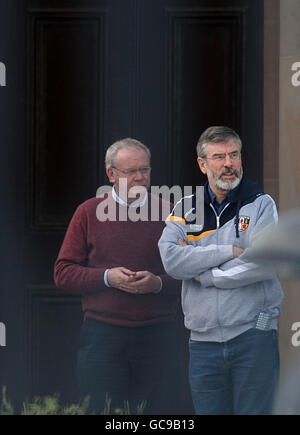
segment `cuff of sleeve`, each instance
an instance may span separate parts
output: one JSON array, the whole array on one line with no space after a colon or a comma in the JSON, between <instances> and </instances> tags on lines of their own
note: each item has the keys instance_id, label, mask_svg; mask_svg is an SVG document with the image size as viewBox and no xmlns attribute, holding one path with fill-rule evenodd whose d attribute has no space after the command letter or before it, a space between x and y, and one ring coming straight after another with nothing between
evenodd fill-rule
<instances>
[{"instance_id":1,"label":"cuff of sleeve","mask_svg":"<svg viewBox=\"0 0 300 435\"><path fill-rule=\"evenodd\" d=\"M104 275L104 282L107 287L111 287L111 286L108 281L108 273L110 269L106 269Z\"/></svg>"},{"instance_id":2,"label":"cuff of sleeve","mask_svg":"<svg viewBox=\"0 0 300 435\"><path fill-rule=\"evenodd\" d=\"M160 287L156 290L154 292L155 294L160 293L160 292L162 289L163 284L162 280L160 276L156 276L159 278L160 282Z\"/></svg>"},{"instance_id":3,"label":"cuff of sleeve","mask_svg":"<svg viewBox=\"0 0 300 435\"><path fill-rule=\"evenodd\" d=\"M209 287L214 285L213 281L213 277L211 269L200 274L200 282L202 287Z\"/></svg>"}]
</instances>

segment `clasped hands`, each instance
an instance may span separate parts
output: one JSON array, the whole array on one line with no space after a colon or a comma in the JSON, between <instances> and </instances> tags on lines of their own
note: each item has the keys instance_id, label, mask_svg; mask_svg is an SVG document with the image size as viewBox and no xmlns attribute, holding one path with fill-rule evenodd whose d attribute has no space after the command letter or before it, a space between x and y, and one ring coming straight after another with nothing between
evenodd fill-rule
<instances>
[{"instance_id":1,"label":"clasped hands","mask_svg":"<svg viewBox=\"0 0 300 435\"><path fill-rule=\"evenodd\" d=\"M148 271L139 271L135 272L128 269L124 267L117 267L109 270L107 276L109 284L113 287L129 293L140 294L155 293L159 291L161 285L161 281L159 277ZM238 247L233 246L233 253L234 259L242 254L244 250ZM186 242L181 239L178 240L179 245L183 247L188 246ZM196 282L200 282L200 278L198 275L193 278Z\"/></svg>"},{"instance_id":2,"label":"clasped hands","mask_svg":"<svg viewBox=\"0 0 300 435\"><path fill-rule=\"evenodd\" d=\"M161 284L160 278L148 271L139 271L135 272L128 269L124 267L117 267L109 270L107 276L109 284L113 287L129 293L140 294L155 293L159 291Z\"/></svg>"},{"instance_id":3,"label":"clasped hands","mask_svg":"<svg viewBox=\"0 0 300 435\"><path fill-rule=\"evenodd\" d=\"M236 258L240 256L244 251L243 249L236 246L233 246L233 257ZM178 239L178 244L183 247L188 246L187 242L183 241L182 239ZM198 275L193 278L193 279L198 282L200 283L200 276Z\"/></svg>"}]
</instances>

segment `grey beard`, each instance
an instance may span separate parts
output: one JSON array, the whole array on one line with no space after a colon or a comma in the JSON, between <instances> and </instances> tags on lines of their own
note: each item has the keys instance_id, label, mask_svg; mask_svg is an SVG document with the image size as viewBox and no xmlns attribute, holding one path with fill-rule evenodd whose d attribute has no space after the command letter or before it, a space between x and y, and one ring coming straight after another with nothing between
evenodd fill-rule
<instances>
[{"instance_id":1,"label":"grey beard","mask_svg":"<svg viewBox=\"0 0 300 435\"><path fill-rule=\"evenodd\" d=\"M230 191L232 190L239 185L243 175L243 171L242 167L241 170L240 174L237 174L235 170L234 173L235 173L237 178L234 180L230 180L224 181L219 178L217 178L217 179L213 177L211 172L207 167L207 175L209 180L214 186L220 190L226 191ZM223 172L223 173L219 175L222 175L227 172Z\"/></svg>"}]
</instances>

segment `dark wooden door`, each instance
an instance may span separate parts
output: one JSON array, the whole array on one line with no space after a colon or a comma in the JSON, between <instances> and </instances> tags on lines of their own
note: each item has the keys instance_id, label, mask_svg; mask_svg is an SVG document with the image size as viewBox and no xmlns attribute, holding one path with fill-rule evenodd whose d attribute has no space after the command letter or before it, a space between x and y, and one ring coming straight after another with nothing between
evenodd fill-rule
<instances>
[{"instance_id":1,"label":"dark wooden door","mask_svg":"<svg viewBox=\"0 0 300 435\"><path fill-rule=\"evenodd\" d=\"M106 147L119 138L131 136L142 141L152 149L153 185L196 185L203 181L196 165L195 145L200 133L210 125L225 124L237 129L244 140L244 168L250 177L262 182L263 79L263 1L256 0L0 0L0 61L5 63L7 72L6 87L0 87L0 172L2 241L0 320L6 327L6 347L0 347L0 384L7 385L8 397L18 405L26 396L59 392L63 401L77 401L75 370L78 333L82 318L79 298L61 291L55 287L53 280L53 265L69 221L77 205L95 194L98 187L108 183L104 171L104 155ZM182 326L178 326L180 359L182 370L178 398L179 414L192 412L186 377L188 356L187 349L187 333Z\"/></svg>"}]
</instances>

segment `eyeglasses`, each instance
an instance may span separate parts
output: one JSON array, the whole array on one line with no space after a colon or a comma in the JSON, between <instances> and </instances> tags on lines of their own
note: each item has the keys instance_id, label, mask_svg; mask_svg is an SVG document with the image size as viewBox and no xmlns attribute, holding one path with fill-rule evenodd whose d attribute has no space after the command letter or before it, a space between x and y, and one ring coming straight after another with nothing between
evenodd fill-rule
<instances>
[{"instance_id":1,"label":"eyeglasses","mask_svg":"<svg viewBox=\"0 0 300 435\"><path fill-rule=\"evenodd\" d=\"M226 160L226 158L227 154L232 161L240 159L241 155L240 151L234 151L229 153L223 154L216 154L211 157L205 157L205 159L209 159L218 162L222 162Z\"/></svg>"},{"instance_id":2,"label":"eyeglasses","mask_svg":"<svg viewBox=\"0 0 300 435\"><path fill-rule=\"evenodd\" d=\"M144 176L149 174L151 170L151 167L143 167L136 169L121 170L113 166L112 167L112 168L122 173L127 177L129 177L133 176L137 174L137 172L141 172L139 173Z\"/></svg>"}]
</instances>

